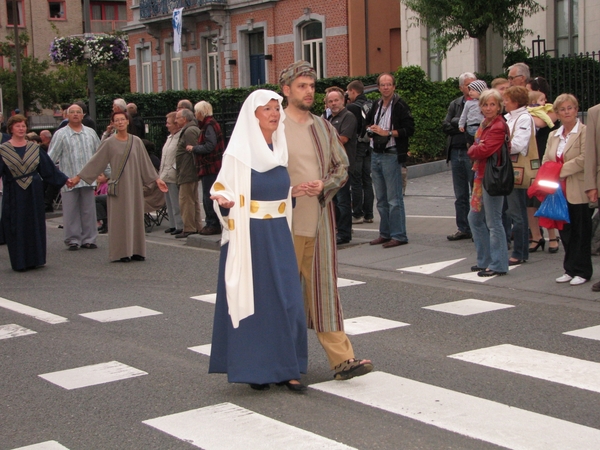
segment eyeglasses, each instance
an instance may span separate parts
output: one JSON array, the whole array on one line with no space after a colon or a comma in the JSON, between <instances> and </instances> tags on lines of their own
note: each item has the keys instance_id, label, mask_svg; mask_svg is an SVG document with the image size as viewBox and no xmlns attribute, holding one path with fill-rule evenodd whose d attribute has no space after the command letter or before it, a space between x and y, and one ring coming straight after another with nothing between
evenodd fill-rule
<instances>
[{"instance_id":1,"label":"eyeglasses","mask_svg":"<svg viewBox=\"0 0 600 450\"><path fill-rule=\"evenodd\" d=\"M387 88L392 87L395 85L391 84L380 84L379 87L383 87L384 88L389 87Z\"/></svg>"},{"instance_id":2,"label":"eyeglasses","mask_svg":"<svg viewBox=\"0 0 600 450\"><path fill-rule=\"evenodd\" d=\"M508 80L511 81L512 81L517 78L520 77L524 77L524 75L518 75L516 76L508 76Z\"/></svg>"},{"instance_id":3,"label":"eyeglasses","mask_svg":"<svg viewBox=\"0 0 600 450\"><path fill-rule=\"evenodd\" d=\"M116 123L120 123L125 122L128 120L126 119L117 119L112 122Z\"/></svg>"}]
</instances>

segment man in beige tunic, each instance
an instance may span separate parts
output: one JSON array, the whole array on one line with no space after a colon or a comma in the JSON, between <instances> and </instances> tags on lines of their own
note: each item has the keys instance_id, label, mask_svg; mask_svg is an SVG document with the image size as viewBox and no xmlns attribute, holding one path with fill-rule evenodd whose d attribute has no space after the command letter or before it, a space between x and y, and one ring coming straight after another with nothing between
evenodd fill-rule
<instances>
[{"instance_id":1,"label":"man in beige tunic","mask_svg":"<svg viewBox=\"0 0 600 450\"><path fill-rule=\"evenodd\" d=\"M286 110L285 133L288 146L288 169L292 186L302 185L307 195L297 197L293 215L294 245L304 293L304 300L308 326L316 330L318 339L325 350L336 380L345 380L368 373L373 369L372 361L356 359L352 346L343 328L343 314L337 284L337 257L334 210L332 200L338 190L348 179L347 169L348 161L343 147L334 128L325 120L310 113L314 100L316 73L307 61L298 61L282 71L279 82L288 103Z\"/></svg>"}]
</instances>

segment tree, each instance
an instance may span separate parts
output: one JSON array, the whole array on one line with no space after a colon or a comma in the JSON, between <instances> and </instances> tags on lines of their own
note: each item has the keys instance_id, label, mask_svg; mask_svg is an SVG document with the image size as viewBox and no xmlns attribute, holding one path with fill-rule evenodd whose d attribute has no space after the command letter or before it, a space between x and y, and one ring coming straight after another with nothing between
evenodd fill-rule
<instances>
[{"instance_id":1,"label":"tree","mask_svg":"<svg viewBox=\"0 0 600 450\"><path fill-rule=\"evenodd\" d=\"M52 93L48 88L51 84L51 79L47 73L49 66L48 61L41 61L36 58L22 55L21 53L21 70L23 94L24 105L26 110L32 110L39 113L41 107L47 107L51 106L53 102ZM17 99L16 74L12 69L2 69L0 71L0 84L2 87L5 104L8 110L16 108L18 103ZM11 34L6 37L7 41L0 43L0 56L4 56L8 58L10 65L14 65L16 54L13 44L15 35ZM24 32L18 36L22 46L20 48L25 49L29 40L28 33Z\"/></svg>"},{"instance_id":2,"label":"tree","mask_svg":"<svg viewBox=\"0 0 600 450\"><path fill-rule=\"evenodd\" d=\"M425 25L433 30L434 46L433 51L438 53L441 58L446 57L446 52L467 38L475 38L478 42L478 73L487 73L487 45L486 38L487 32L490 27L504 39L505 48L518 49L523 48L523 37L533 31L523 28L523 18L528 17L544 9L534 0L401 0L418 15L414 21L420 25Z\"/></svg>"}]
</instances>

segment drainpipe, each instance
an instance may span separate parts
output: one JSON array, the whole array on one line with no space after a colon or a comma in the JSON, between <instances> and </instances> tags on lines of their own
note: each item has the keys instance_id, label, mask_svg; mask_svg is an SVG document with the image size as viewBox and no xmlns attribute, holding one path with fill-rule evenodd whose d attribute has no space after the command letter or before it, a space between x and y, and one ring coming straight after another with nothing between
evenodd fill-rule
<instances>
[{"instance_id":1,"label":"drainpipe","mask_svg":"<svg viewBox=\"0 0 600 450\"><path fill-rule=\"evenodd\" d=\"M369 23L368 18L369 20L368 9L368 0L365 0L365 4L364 2L365 8L365 41L366 71L366 75L370 75L370 68L369 45Z\"/></svg>"}]
</instances>

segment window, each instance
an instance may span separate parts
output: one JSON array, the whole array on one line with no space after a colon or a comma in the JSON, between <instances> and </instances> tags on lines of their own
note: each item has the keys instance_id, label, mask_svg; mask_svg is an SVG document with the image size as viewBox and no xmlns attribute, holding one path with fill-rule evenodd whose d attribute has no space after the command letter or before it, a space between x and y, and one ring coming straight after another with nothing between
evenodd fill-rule
<instances>
[{"instance_id":1,"label":"window","mask_svg":"<svg viewBox=\"0 0 600 450\"><path fill-rule=\"evenodd\" d=\"M428 63L428 74L431 81L441 81L442 76L442 72L440 62L439 53L435 52L434 49L435 30L431 28L427 28L427 41Z\"/></svg>"},{"instance_id":2,"label":"window","mask_svg":"<svg viewBox=\"0 0 600 450\"><path fill-rule=\"evenodd\" d=\"M559 56L578 53L578 0L556 0L556 7L555 11L556 23L556 42L557 56Z\"/></svg>"},{"instance_id":3,"label":"window","mask_svg":"<svg viewBox=\"0 0 600 450\"><path fill-rule=\"evenodd\" d=\"M173 51L171 59L171 69L170 88L173 90L183 90L182 73L182 66L181 53L174 53Z\"/></svg>"},{"instance_id":4,"label":"window","mask_svg":"<svg viewBox=\"0 0 600 450\"><path fill-rule=\"evenodd\" d=\"M91 2L90 7L91 20L126 20L126 6L125 2L121 3L105 2Z\"/></svg>"},{"instance_id":5,"label":"window","mask_svg":"<svg viewBox=\"0 0 600 450\"><path fill-rule=\"evenodd\" d=\"M64 19L66 18L65 11L65 1L49 1L49 17L51 20Z\"/></svg>"},{"instance_id":6,"label":"window","mask_svg":"<svg viewBox=\"0 0 600 450\"><path fill-rule=\"evenodd\" d=\"M152 92L152 73L151 50L149 46L144 47L137 48L138 79L138 92L147 93Z\"/></svg>"},{"instance_id":7,"label":"window","mask_svg":"<svg viewBox=\"0 0 600 450\"><path fill-rule=\"evenodd\" d=\"M322 22L314 21L303 26L301 31L302 43L302 55L303 59L311 63L315 70L318 78L323 78L324 74L323 59L323 37Z\"/></svg>"},{"instance_id":8,"label":"window","mask_svg":"<svg viewBox=\"0 0 600 450\"><path fill-rule=\"evenodd\" d=\"M219 58L218 47L216 38L205 38L206 46L206 56L207 78L207 90L217 90L220 88L219 75Z\"/></svg>"},{"instance_id":9,"label":"window","mask_svg":"<svg viewBox=\"0 0 600 450\"><path fill-rule=\"evenodd\" d=\"M24 19L23 10L24 12L23 4L23 0L17 0L17 13L18 21L17 26L24 26ZM6 0L7 18L7 25L13 25L13 0Z\"/></svg>"}]
</instances>

